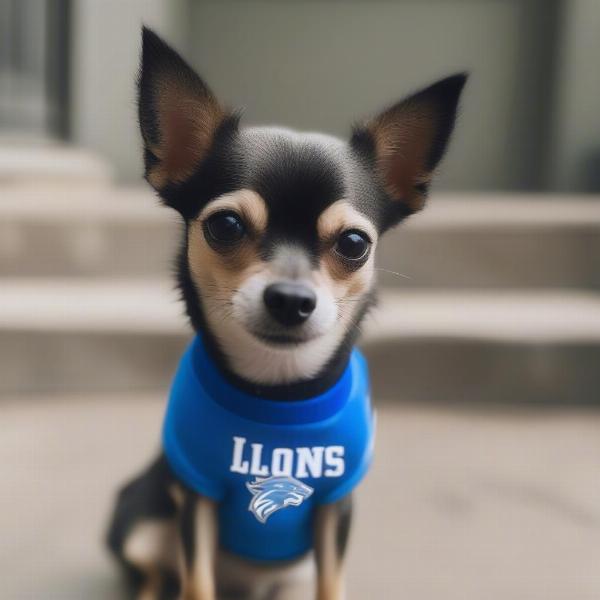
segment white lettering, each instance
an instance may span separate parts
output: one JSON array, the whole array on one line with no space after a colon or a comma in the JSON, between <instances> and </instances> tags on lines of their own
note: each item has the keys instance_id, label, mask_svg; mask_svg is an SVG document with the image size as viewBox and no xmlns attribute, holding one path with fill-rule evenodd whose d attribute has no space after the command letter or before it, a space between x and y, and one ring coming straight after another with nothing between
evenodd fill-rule
<instances>
[{"instance_id":1,"label":"white lettering","mask_svg":"<svg viewBox=\"0 0 600 600\"><path fill-rule=\"evenodd\" d=\"M296 478L304 478L308 477L319 478L322 474L324 447L314 447L310 448L306 447L301 447L296 449L297 459Z\"/></svg>"},{"instance_id":2,"label":"white lettering","mask_svg":"<svg viewBox=\"0 0 600 600\"><path fill-rule=\"evenodd\" d=\"M252 454L250 472L252 475L264 477L269 475L269 471L268 466L262 464L262 456L263 444L254 443L250 445L252 449Z\"/></svg>"},{"instance_id":3,"label":"white lettering","mask_svg":"<svg viewBox=\"0 0 600 600\"><path fill-rule=\"evenodd\" d=\"M341 446L323 446L291 448L277 448L273 449L271 456L264 456L264 445L260 443L250 443L251 451L247 453L246 446L247 438L234 436L232 458L230 471L244 475L250 474L257 477L282 476L292 476L295 470L295 477L299 479L327 477L341 477L345 472L345 448Z\"/></svg>"},{"instance_id":4,"label":"white lettering","mask_svg":"<svg viewBox=\"0 0 600 600\"><path fill-rule=\"evenodd\" d=\"M328 467L324 471L325 477L340 477L344 474L345 468L344 454L345 450L343 446L330 446L325 449L325 462Z\"/></svg>"},{"instance_id":5,"label":"white lettering","mask_svg":"<svg viewBox=\"0 0 600 600\"><path fill-rule=\"evenodd\" d=\"M278 448L273 451L272 455L271 474L274 476L291 476L292 474L294 454L292 450L288 448Z\"/></svg>"},{"instance_id":6,"label":"white lettering","mask_svg":"<svg viewBox=\"0 0 600 600\"><path fill-rule=\"evenodd\" d=\"M242 460L243 458L244 447L246 442L246 439L242 437L233 437L234 443L233 452L232 463L230 467L230 471L243 474L248 474L249 470L249 464L247 460Z\"/></svg>"}]
</instances>

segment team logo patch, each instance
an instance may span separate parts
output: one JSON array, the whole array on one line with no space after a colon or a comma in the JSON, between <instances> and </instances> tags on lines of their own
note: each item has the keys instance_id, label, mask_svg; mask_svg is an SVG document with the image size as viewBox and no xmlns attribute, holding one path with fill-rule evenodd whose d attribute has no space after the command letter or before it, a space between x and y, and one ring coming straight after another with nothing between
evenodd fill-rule
<instances>
[{"instance_id":1,"label":"team logo patch","mask_svg":"<svg viewBox=\"0 0 600 600\"><path fill-rule=\"evenodd\" d=\"M309 486L290 476L274 476L266 478L256 478L251 482L247 482L246 486L253 496L251 500L248 508L260 522L264 524L273 513L289 506L299 506L307 498L311 496L314 490Z\"/></svg>"}]
</instances>

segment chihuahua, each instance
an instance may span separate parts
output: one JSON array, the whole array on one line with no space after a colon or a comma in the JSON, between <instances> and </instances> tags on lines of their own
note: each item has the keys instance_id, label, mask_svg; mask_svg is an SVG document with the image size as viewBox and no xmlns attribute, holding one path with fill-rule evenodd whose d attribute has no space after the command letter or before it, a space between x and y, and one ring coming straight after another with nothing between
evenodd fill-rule
<instances>
[{"instance_id":1,"label":"chihuahua","mask_svg":"<svg viewBox=\"0 0 600 600\"><path fill-rule=\"evenodd\" d=\"M176 265L177 282L196 337L181 361L168 405L160 457L119 493L108 535L109 546L129 576L138 599L292 598L294 583L310 567L315 571L315 596L320 600L340 600L343 596L343 565L351 519L351 492L369 467L373 430L365 362L354 346L362 319L374 302L374 257L379 237L424 206L433 174L447 148L466 74L457 74L424 88L356 126L347 142L321 133L302 133L275 127L240 127L240 114L226 110L192 68L151 30L144 28L138 89L139 119L144 148L145 177L164 203L182 215L183 233Z\"/></svg>"}]
</instances>

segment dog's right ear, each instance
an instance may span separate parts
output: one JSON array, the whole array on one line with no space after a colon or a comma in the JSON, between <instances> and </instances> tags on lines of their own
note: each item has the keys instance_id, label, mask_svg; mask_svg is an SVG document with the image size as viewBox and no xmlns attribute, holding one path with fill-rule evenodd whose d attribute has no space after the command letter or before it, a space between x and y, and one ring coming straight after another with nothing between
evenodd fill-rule
<instances>
[{"instance_id":1,"label":"dog's right ear","mask_svg":"<svg viewBox=\"0 0 600 600\"><path fill-rule=\"evenodd\" d=\"M211 148L216 131L227 115L208 87L187 63L153 31L145 27L142 31L142 54L138 85L138 115L144 146L145 177L156 190L161 191L168 185L181 183L188 179L206 156Z\"/></svg>"}]
</instances>

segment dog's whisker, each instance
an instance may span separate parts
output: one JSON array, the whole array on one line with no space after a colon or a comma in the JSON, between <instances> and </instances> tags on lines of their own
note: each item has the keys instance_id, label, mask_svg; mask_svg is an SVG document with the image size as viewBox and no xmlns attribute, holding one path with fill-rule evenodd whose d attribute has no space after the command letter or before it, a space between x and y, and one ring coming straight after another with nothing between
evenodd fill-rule
<instances>
[{"instance_id":1,"label":"dog's whisker","mask_svg":"<svg viewBox=\"0 0 600 600\"><path fill-rule=\"evenodd\" d=\"M408 275L404 274L391 270L384 268L379 267L375 267L374 270L380 271L391 274L397 276L401 278L411 279L412 278Z\"/></svg>"}]
</instances>

